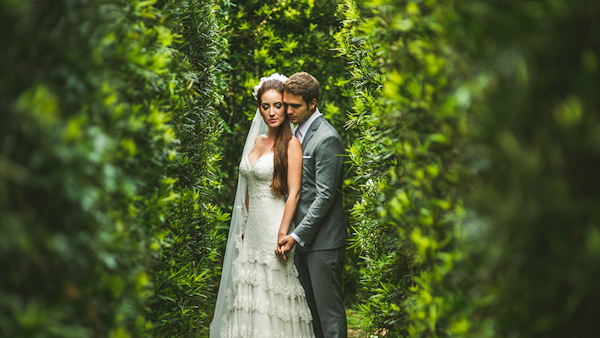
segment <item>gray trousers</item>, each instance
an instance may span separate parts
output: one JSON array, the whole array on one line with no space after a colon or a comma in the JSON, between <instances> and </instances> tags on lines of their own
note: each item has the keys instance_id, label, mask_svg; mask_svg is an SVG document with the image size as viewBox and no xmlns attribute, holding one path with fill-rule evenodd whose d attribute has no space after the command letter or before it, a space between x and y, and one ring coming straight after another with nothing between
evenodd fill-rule
<instances>
[{"instance_id":1,"label":"gray trousers","mask_svg":"<svg viewBox=\"0 0 600 338\"><path fill-rule=\"evenodd\" d=\"M299 273L299 279L306 292L307 301L313 317L313 327L317 338L347 338L347 323L342 292L342 271L345 260L345 248L339 248L339 249L304 252L296 250L295 255L295 264Z\"/></svg>"}]
</instances>

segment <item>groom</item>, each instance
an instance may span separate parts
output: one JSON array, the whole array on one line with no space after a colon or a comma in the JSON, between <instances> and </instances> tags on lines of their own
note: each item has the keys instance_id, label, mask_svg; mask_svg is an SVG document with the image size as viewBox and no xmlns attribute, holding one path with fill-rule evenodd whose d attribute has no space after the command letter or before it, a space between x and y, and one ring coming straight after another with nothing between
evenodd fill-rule
<instances>
[{"instance_id":1,"label":"groom","mask_svg":"<svg viewBox=\"0 0 600 338\"><path fill-rule=\"evenodd\" d=\"M302 179L300 197L294 217L295 231L279 240L277 252L282 259L286 260L285 254L298 244L299 246L295 253L295 264L299 273L299 279L305 290L307 301L313 316L313 325L316 337L338 338L347 336L347 325L342 292L342 271L345 259L345 247L348 236L342 204L343 160L344 148L342 140L339 134L317 109L317 104L320 91L318 81L305 71L292 75L284 84L283 102L287 105L287 113L291 122L297 124L296 135L301 143L303 151Z\"/></svg>"}]
</instances>

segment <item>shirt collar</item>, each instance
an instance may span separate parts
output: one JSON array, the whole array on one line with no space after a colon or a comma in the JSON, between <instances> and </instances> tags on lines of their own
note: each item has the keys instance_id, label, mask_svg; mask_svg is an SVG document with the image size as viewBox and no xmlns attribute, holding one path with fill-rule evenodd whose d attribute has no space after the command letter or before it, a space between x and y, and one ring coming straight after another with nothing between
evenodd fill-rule
<instances>
[{"instance_id":1,"label":"shirt collar","mask_svg":"<svg viewBox=\"0 0 600 338\"><path fill-rule=\"evenodd\" d=\"M318 107L315 112L311 115L308 120L303 123L298 125L297 127L299 131L303 137L305 136L310 126L318 117L322 115L318 109Z\"/></svg>"}]
</instances>

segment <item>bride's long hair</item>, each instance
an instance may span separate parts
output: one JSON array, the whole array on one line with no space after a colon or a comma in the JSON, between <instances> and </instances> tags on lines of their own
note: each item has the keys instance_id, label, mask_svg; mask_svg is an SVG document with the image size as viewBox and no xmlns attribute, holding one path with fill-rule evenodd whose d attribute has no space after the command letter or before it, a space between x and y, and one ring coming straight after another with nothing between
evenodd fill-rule
<instances>
[{"instance_id":1,"label":"bride's long hair","mask_svg":"<svg viewBox=\"0 0 600 338\"><path fill-rule=\"evenodd\" d=\"M277 128L273 147L274 153L274 172L271 187L272 191L285 197L288 193L288 184L287 180L288 168L288 155L287 157L288 144L292 136L291 125L286 111L283 123ZM283 83L278 80L272 79L264 82L257 92L258 108L261 109L262 99L262 95L269 90L276 90L283 95L284 90Z\"/></svg>"}]
</instances>

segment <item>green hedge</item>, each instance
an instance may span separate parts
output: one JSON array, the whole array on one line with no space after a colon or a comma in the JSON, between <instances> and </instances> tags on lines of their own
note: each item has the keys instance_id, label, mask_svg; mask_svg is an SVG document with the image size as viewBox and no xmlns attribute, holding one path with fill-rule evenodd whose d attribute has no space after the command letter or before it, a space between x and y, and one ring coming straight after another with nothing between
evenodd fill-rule
<instances>
[{"instance_id":1,"label":"green hedge","mask_svg":"<svg viewBox=\"0 0 600 338\"><path fill-rule=\"evenodd\" d=\"M464 228L468 261L476 264L461 266L457 273L468 275L467 302L477 304L478 310L470 317L469 337L591 337L597 335L599 325L593 307L600 302L600 206L600 181L597 174L600 161L600 95L599 69L600 41L597 19L600 15L600 3L588 0L523 2L513 1L470 1L456 5L462 28L454 32L457 48L466 51L467 58L487 79L485 99L471 110L476 123L473 127L471 166L477 173L469 204L479 215Z\"/></svg>"},{"instance_id":2,"label":"green hedge","mask_svg":"<svg viewBox=\"0 0 600 338\"><path fill-rule=\"evenodd\" d=\"M349 60L356 94L354 110L348 125L361 131L350 150L351 158L357 169L357 184L363 195L353 209L358 244L363 248L364 264L362 271L363 300L361 314L368 330L385 329L390 337L434 335L441 331L460 331L460 319L453 314L452 298L460 293L448 277L456 260L461 259L456 247L456 234L463 212L463 200L456 187L463 170L460 164L462 148L461 136L465 133L466 114L457 101L456 84L462 71L460 60L455 60L440 21L452 14L452 6L443 2L382 1L357 4L353 1L344 1L339 10L345 19L344 29L338 36L341 51Z\"/></svg>"},{"instance_id":3,"label":"green hedge","mask_svg":"<svg viewBox=\"0 0 600 338\"><path fill-rule=\"evenodd\" d=\"M190 328L206 318L206 298L211 294L204 284L210 277L211 248L217 247L212 236L216 224L224 218L207 196L216 149L211 144L219 129L218 118L211 107L220 99L213 91L219 86L213 66L220 57L223 42L210 40L216 34L212 3L183 0L172 5L153 1L86 1L65 0L61 1L0 1L1 53L0 105L2 113L0 128L0 259L4 268L0 282L0 335L14 337L118 337L160 335L174 328L172 336L187 335L180 328ZM178 312L173 311L170 299L179 297Z\"/></svg>"},{"instance_id":4,"label":"green hedge","mask_svg":"<svg viewBox=\"0 0 600 338\"><path fill-rule=\"evenodd\" d=\"M362 314L368 330L387 329L387 336L435 337L439 336L506 337L591 336L597 326L591 310L599 295L596 286L600 280L599 184L593 172L599 162L598 131L598 56L600 38L593 22L600 12L597 2L583 1L344 1L339 10L346 23L338 38L341 53L348 58L356 96L350 125L362 133L350 149L362 197L353 209L358 242L364 251Z\"/></svg>"},{"instance_id":5,"label":"green hedge","mask_svg":"<svg viewBox=\"0 0 600 338\"><path fill-rule=\"evenodd\" d=\"M225 241L225 237L216 237L215 228L224 224L228 218L214 203L215 189L221 184L216 164L220 157L217 142L221 129L221 122L214 107L222 100L221 88L225 86L222 76L225 66L223 59L226 49L226 41L221 34L221 9L213 2L189 0L176 2L166 2L159 8L172 32L179 34L173 59L171 72L178 75L173 86L176 90L174 100L167 108L171 113L171 124L178 139L177 158L166 167L165 174L176 179L173 188L173 208L157 235L163 247L152 268L155 284L155 293L150 301L151 309L149 316L156 325L152 335L163 337L195 337L207 335L216 296L218 276L213 273L214 266L219 257L218 247Z\"/></svg>"}]
</instances>

